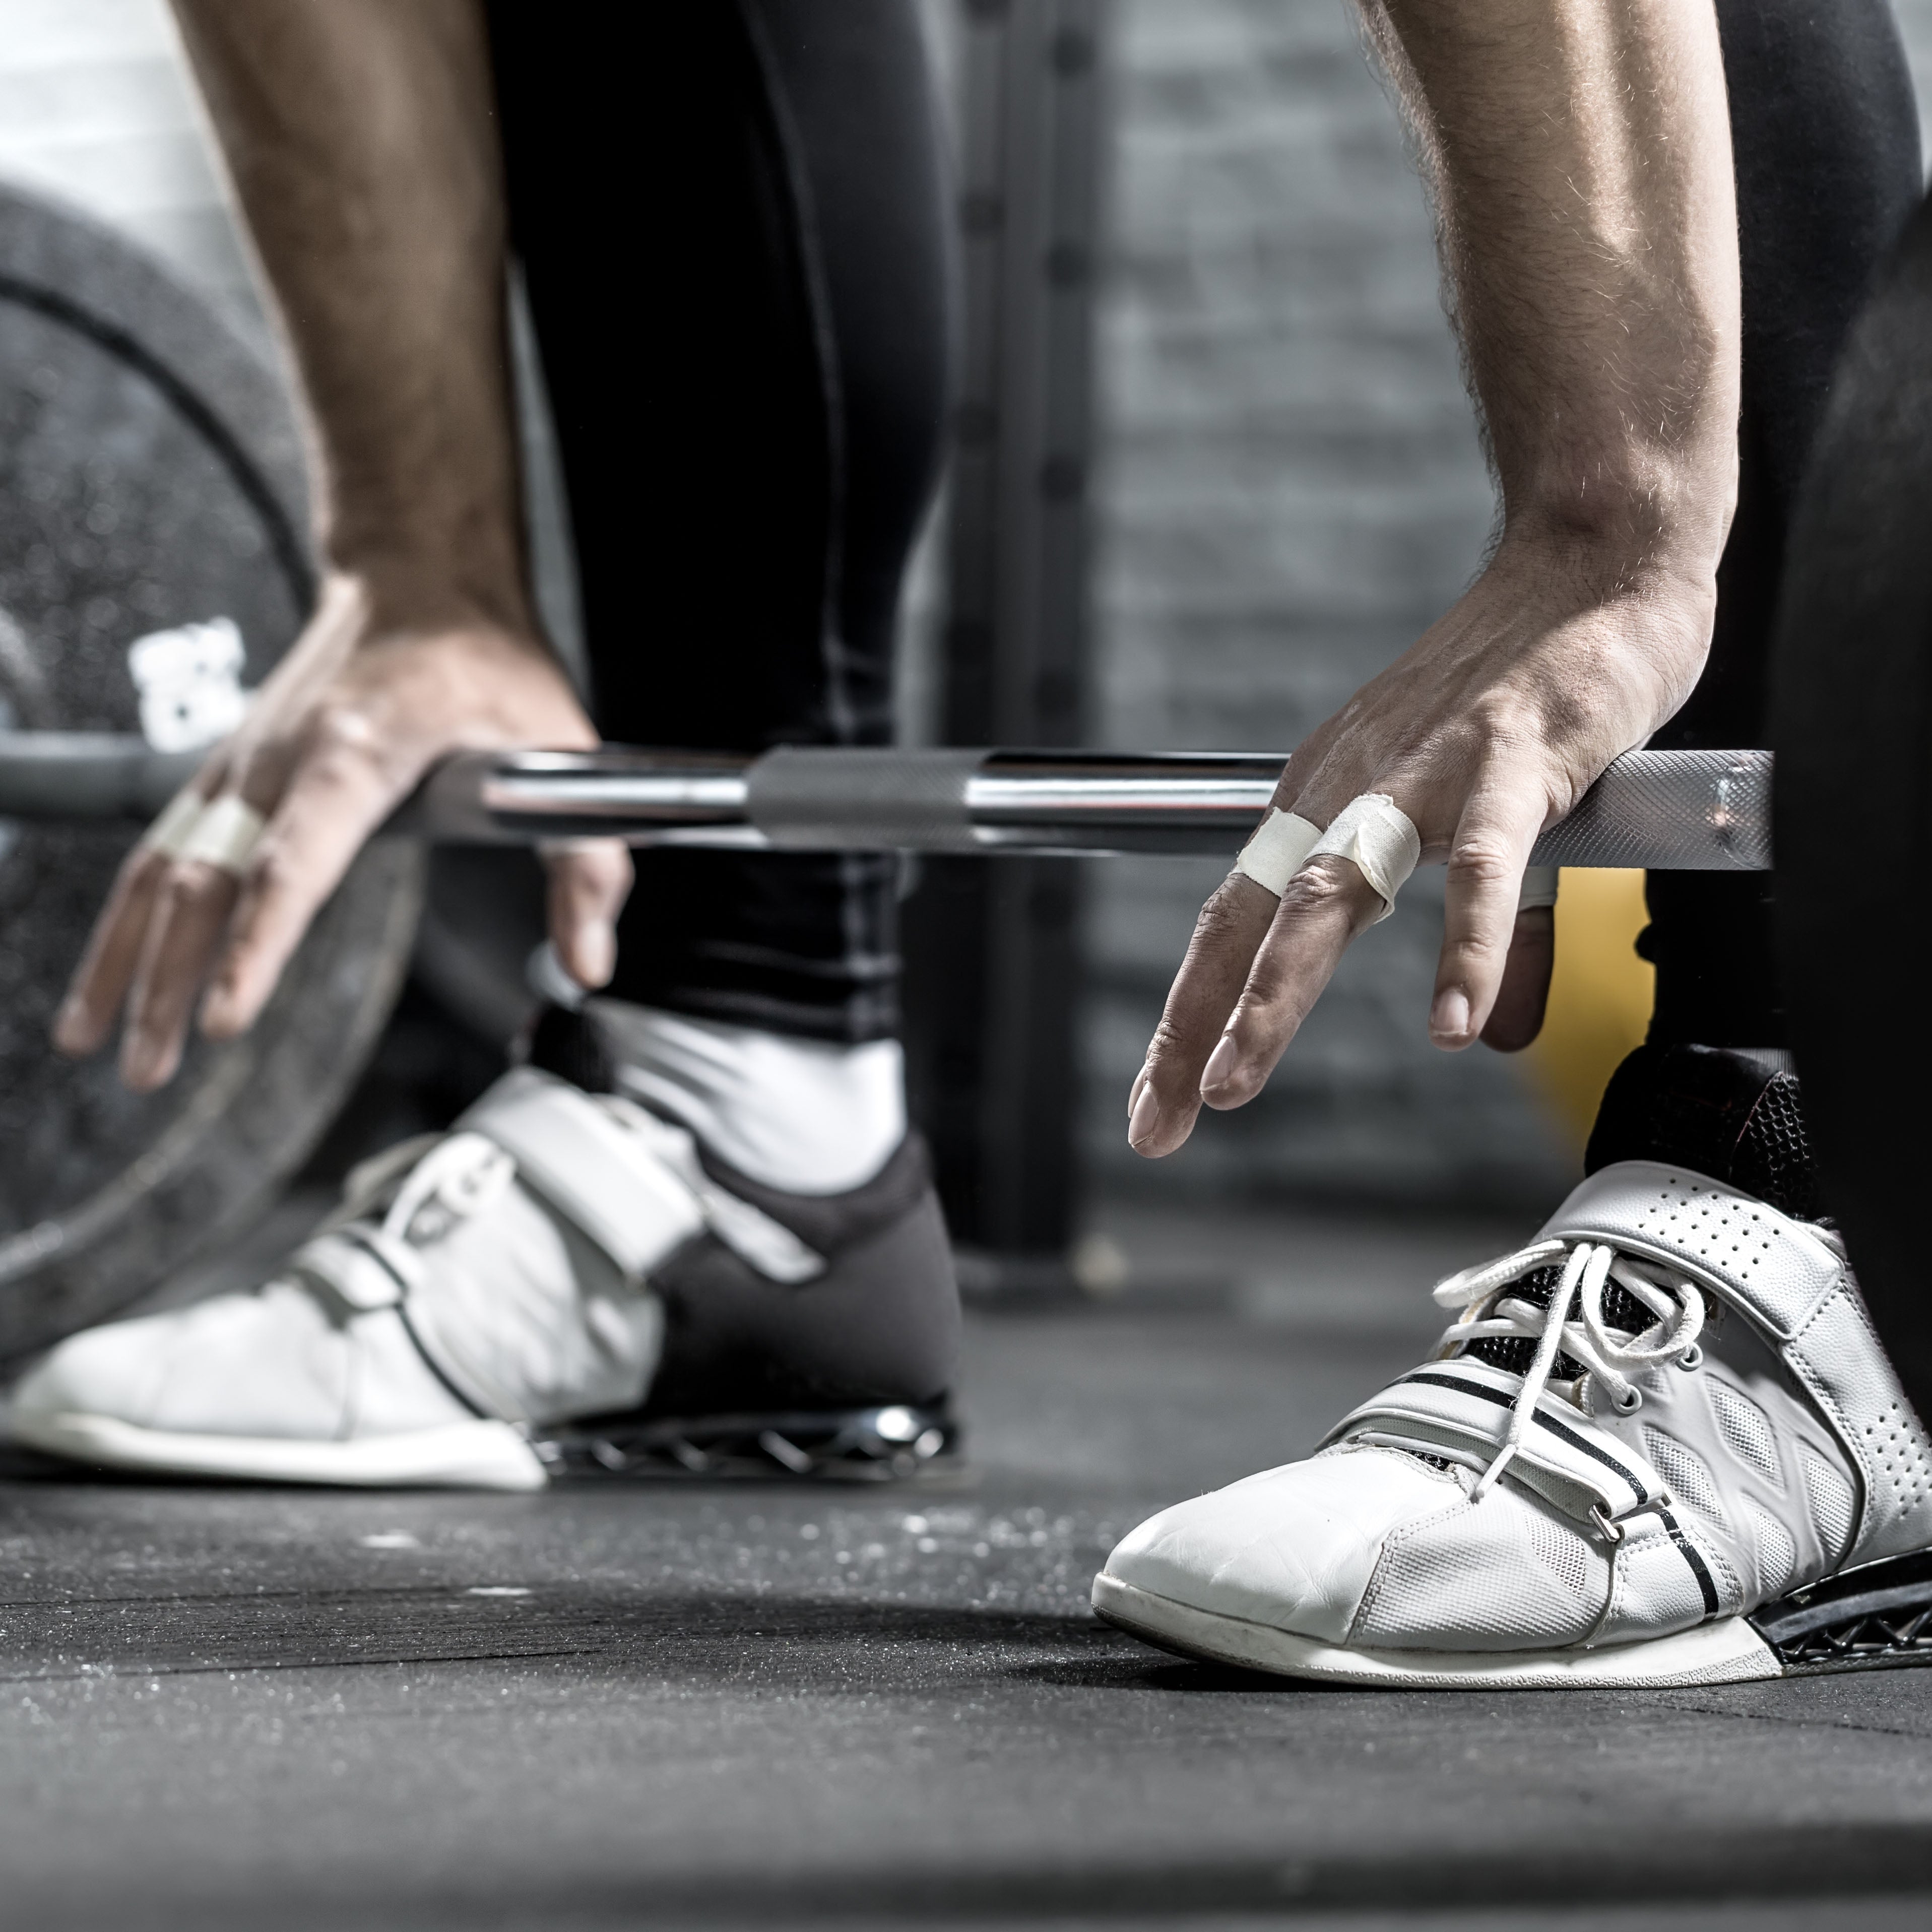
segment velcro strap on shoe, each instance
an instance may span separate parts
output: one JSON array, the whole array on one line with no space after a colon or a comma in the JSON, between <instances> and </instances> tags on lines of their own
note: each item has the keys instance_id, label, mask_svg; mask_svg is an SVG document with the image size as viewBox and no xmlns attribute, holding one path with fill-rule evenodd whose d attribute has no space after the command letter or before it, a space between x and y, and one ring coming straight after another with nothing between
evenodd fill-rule
<instances>
[{"instance_id":1,"label":"velcro strap on shoe","mask_svg":"<svg viewBox=\"0 0 1932 1932\"><path fill-rule=\"evenodd\" d=\"M1635 1159L1613 1163L1586 1180L1545 1227L1544 1235L1611 1243L1622 1251L1675 1268L1744 1315L1771 1340L1864 1478L1858 1523L1849 1561L1858 1563L1924 1547L1932 1538L1932 1442L1883 1350L1844 1258L1818 1230L1736 1189L1683 1166ZM1882 1444L1883 1466L1874 1461Z\"/></svg>"},{"instance_id":2,"label":"velcro strap on shoe","mask_svg":"<svg viewBox=\"0 0 1932 1932\"><path fill-rule=\"evenodd\" d=\"M482 1134L509 1154L517 1164L519 1179L594 1242L627 1277L641 1282L674 1251L704 1228L705 1218L697 1198L663 1160L640 1160L635 1129L616 1118L598 1100L536 1070L522 1067L500 1081L456 1123L458 1129Z\"/></svg>"},{"instance_id":3,"label":"velcro strap on shoe","mask_svg":"<svg viewBox=\"0 0 1932 1932\"><path fill-rule=\"evenodd\" d=\"M1581 1184L1538 1237L1604 1242L1678 1268L1748 1315L1780 1342L1789 1340L1847 1272L1843 1261L1819 1235L1762 1202L1685 1168L1648 1161L1627 1161L1603 1169Z\"/></svg>"},{"instance_id":4,"label":"velcro strap on shoe","mask_svg":"<svg viewBox=\"0 0 1932 1932\"><path fill-rule=\"evenodd\" d=\"M1364 1433L1412 1437L1418 1448L1455 1448L1473 1453L1484 1462L1501 1449L1514 1412L1519 1379L1476 1360L1460 1358L1429 1364L1396 1382L1343 1418L1326 1439L1325 1446ZM1593 1502L1614 1519L1664 1494L1666 1486L1644 1458L1556 1398L1545 1395L1508 1469L1511 1475L1573 1516L1584 1517Z\"/></svg>"},{"instance_id":5,"label":"velcro strap on shoe","mask_svg":"<svg viewBox=\"0 0 1932 1932\"><path fill-rule=\"evenodd\" d=\"M597 1102L625 1128L647 1141L656 1158L667 1163L690 1189L708 1228L721 1242L766 1277L787 1286L800 1285L824 1274L828 1264L826 1258L764 1210L725 1190L703 1168L694 1141L687 1130L670 1126L626 1097L602 1096Z\"/></svg>"}]
</instances>

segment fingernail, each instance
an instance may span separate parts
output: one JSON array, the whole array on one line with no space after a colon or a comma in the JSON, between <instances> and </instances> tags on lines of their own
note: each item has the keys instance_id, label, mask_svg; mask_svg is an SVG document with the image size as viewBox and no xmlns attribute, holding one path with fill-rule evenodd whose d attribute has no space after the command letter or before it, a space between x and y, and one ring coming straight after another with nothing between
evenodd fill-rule
<instances>
[{"instance_id":1,"label":"fingernail","mask_svg":"<svg viewBox=\"0 0 1932 1932\"><path fill-rule=\"evenodd\" d=\"M76 1000L65 1000L56 1012L50 1034L56 1049L68 1053L79 1050L86 1038L82 1030L85 1016Z\"/></svg>"},{"instance_id":2,"label":"fingernail","mask_svg":"<svg viewBox=\"0 0 1932 1932\"><path fill-rule=\"evenodd\" d=\"M1128 1109L1128 1118L1131 1124L1141 1096L1150 1077L1148 1066L1145 1064L1137 1075L1131 1088Z\"/></svg>"},{"instance_id":3,"label":"fingernail","mask_svg":"<svg viewBox=\"0 0 1932 1932\"><path fill-rule=\"evenodd\" d=\"M1438 994L1434 1003L1430 1020L1430 1032L1437 1038L1460 1040L1466 1037L1469 1030L1470 1009L1467 995L1460 988L1450 988Z\"/></svg>"},{"instance_id":4,"label":"fingernail","mask_svg":"<svg viewBox=\"0 0 1932 1932\"><path fill-rule=\"evenodd\" d=\"M1137 1148L1153 1136L1157 1129L1160 1112L1157 1098L1149 1084L1140 1092L1130 1116L1128 1138L1130 1146Z\"/></svg>"},{"instance_id":5,"label":"fingernail","mask_svg":"<svg viewBox=\"0 0 1932 1932\"><path fill-rule=\"evenodd\" d=\"M1220 1086L1232 1078L1238 1065L1239 1053L1231 1036L1224 1035L1217 1044L1203 1072L1200 1084L1202 1093Z\"/></svg>"}]
</instances>

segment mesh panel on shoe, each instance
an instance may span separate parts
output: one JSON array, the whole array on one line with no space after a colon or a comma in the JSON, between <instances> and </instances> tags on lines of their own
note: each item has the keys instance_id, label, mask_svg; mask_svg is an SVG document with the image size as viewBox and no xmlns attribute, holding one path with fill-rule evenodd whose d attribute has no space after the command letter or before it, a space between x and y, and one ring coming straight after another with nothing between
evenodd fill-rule
<instances>
[{"instance_id":1,"label":"mesh panel on shoe","mask_svg":"<svg viewBox=\"0 0 1932 1932\"><path fill-rule=\"evenodd\" d=\"M1351 1632L1349 1641L1379 1646L1503 1650L1579 1641L1592 1628L1605 1602L1610 1582L1607 1558L1583 1536L1542 1514L1537 1504L1509 1491L1493 1491L1482 1503L1448 1510L1389 1540Z\"/></svg>"},{"instance_id":2,"label":"mesh panel on shoe","mask_svg":"<svg viewBox=\"0 0 1932 1932\"><path fill-rule=\"evenodd\" d=\"M1706 1378L1705 1385L1720 1434L1733 1455L1774 1487L1782 1490L1784 1480L1778 1454L1776 1436L1768 1418L1754 1401L1714 1376Z\"/></svg>"},{"instance_id":3,"label":"mesh panel on shoe","mask_svg":"<svg viewBox=\"0 0 1932 1932\"><path fill-rule=\"evenodd\" d=\"M1809 1446L1801 1445L1800 1456L1813 1522L1821 1545L1834 1564L1842 1558L1850 1544L1855 1522L1856 1496L1848 1480Z\"/></svg>"},{"instance_id":4,"label":"mesh panel on shoe","mask_svg":"<svg viewBox=\"0 0 1932 1932\"><path fill-rule=\"evenodd\" d=\"M1538 1345L1533 1337L1484 1336L1466 1344L1465 1352L1507 1372L1520 1376L1528 1372ZM1601 1301L1607 1326L1639 1334L1654 1324L1655 1318L1627 1290L1614 1282L1606 1285ZM1538 1307L1548 1306L1561 1278L1561 1268L1553 1265L1534 1270L1510 1287L1507 1295ZM1558 1352L1553 1366L1552 1377L1558 1381L1572 1381L1583 1372L1582 1366L1565 1352Z\"/></svg>"},{"instance_id":5,"label":"mesh panel on shoe","mask_svg":"<svg viewBox=\"0 0 1932 1932\"><path fill-rule=\"evenodd\" d=\"M1726 1520L1716 1483L1710 1469L1700 1457L1670 1436L1647 1425L1642 1432L1650 1459L1676 1498L1721 1526Z\"/></svg>"},{"instance_id":6,"label":"mesh panel on shoe","mask_svg":"<svg viewBox=\"0 0 1932 1932\"><path fill-rule=\"evenodd\" d=\"M1754 1534L1757 1553L1760 1585L1766 1595L1773 1598L1782 1594L1788 1585L1796 1566L1796 1552L1794 1540L1785 1526L1759 1504L1746 1498L1743 1507Z\"/></svg>"},{"instance_id":7,"label":"mesh panel on shoe","mask_svg":"<svg viewBox=\"0 0 1932 1932\"><path fill-rule=\"evenodd\" d=\"M1782 1072L1773 1075L1749 1118L1735 1154L1730 1179L1741 1188L1775 1204L1790 1204L1784 1210L1800 1218L1811 1219L1816 1213L1814 1159L1800 1104L1796 1076Z\"/></svg>"},{"instance_id":8,"label":"mesh panel on shoe","mask_svg":"<svg viewBox=\"0 0 1932 1932\"><path fill-rule=\"evenodd\" d=\"M1531 1515L1529 1532L1531 1544L1540 1561L1569 1589L1580 1594L1588 1591L1592 1579L1591 1550L1576 1531L1539 1514Z\"/></svg>"}]
</instances>

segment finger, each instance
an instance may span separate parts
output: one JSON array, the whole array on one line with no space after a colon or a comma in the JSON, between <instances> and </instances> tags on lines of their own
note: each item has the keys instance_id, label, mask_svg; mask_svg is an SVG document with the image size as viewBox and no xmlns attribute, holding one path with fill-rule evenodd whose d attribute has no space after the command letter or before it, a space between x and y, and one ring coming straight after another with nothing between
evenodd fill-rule
<instances>
[{"instance_id":1,"label":"finger","mask_svg":"<svg viewBox=\"0 0 1932 1932\"><path fill-rule=\"evenodd\" d=\"M1226 1028L1200 1076L1202 1097L1208 1106L1223 1111L1243 1105L1259 1092L1330 979L1349 943L1381 914L1384 902L1351 860L1328 855L1316 859L1290 880Z\"/></svg>"},{"instance_id":2,"label":"finger","mask_svg":"<svg viewBox=\"0 0 1932 1932\"><path fill-rule=\"evenodd\" d=\"M385 767L358 737L332 735L326 728L298 765L242 877L238 902L201 1015L202 1031L214 1039L230 1038L246 1030L258 1017L316 913L335 889L364 843L421 776L419 770Z\"/></svg>"},{"instance_id":3,"label":"finger","mask_svg":"<svg viewBox=\"0 0 1932 1932\"><path fill-rule=\"evenodd\" d=\"M180 836L183 812L191 820L221 782L229 763L225 750L218 746L190 782L170 802L124 860L72 976L51 1030L56 1051L76 1058L94 1052L105 1042L135 976L160 888L171 864L170 848L164 842Z\"/></svg>"},{"instance_id":4,"label":"finger","mask_svg":"<svg viewBox=\"0 0 1932 1932\"><path fill-rule=\"evenodd\" d=\"M1526 1048L1538 1037L1542 1027L1550 988L1554 952L1554 914L1550 907L1526 908L1517 914L1500 989L1480 1036L1486 1045L1498 1052L1514 1052Z\"/></svg>"},{"instance_id":5,"label":"finger","mask_svg":"<svg viewBox=\"0 0 1932 1932\"><path fill-rule=\"evenodd\" d=\"M542 855L548 874L548 922L551 942L564 968L580 986L592 989L607 985L614 970L616 953L615 922L628 898L634 874L628 850L620 841L592 840L554 844L544 848Z\"/></svg>"},{"instance_id":6,"label":"finger","mask_svg":"<svg viewBox=\"0 0 1932 1932\"><path fill-rule=\"evenodd\" d=\"M1172 1152L1187 1139L1202 1104L1199 1084L1202 1071L1244 986L1254 956L1276 915L1278 902L1272 893L1242 874L1231 874L1204 905L1130 1099L1129 1142L1136 1152L1154 1159Z\"/></svg>"},{"instance_id":7,"label":"finger","mask_svg":"<svg viewBox=\"0 0 1932 1932\"><path fill-rule=\"evenodd\" d=\"M1501 988L1528 853L1547 814L1547 801L1540 791L1516 793L1480 784L1463 808L1448 857L1443 940L1428 1025L1432 1042L1445 1051L1460 1051L1475 1042L1486 1023Z\"/></svg>"},{"instance_id":8,"label":"finger","mask_svg":"<svg viewBox=\"0 0 1932 1932\"><path fill-rule=\"evenodd\" d=\"M236 901L238 887L232 874L207 863L170 862L160 883L130 992L120 1057L122 1083L135 1092L149 1092L167 1083L178 1067L194 1002Z\"/></svg>"},{"instance_id":9,"label":"finger","mask_svg":"<svg viewBox=\"0 0 1932 1932\"><path fill-rule=\"evenodd\" d=\"M135 976L153 911L170 861L161 853L143 844L130 852L118 872L106 902L98 917L53 1023L52 1035L56 1048L64 1055L82 1057L97 1051L107 1039Z\"/></svg>"}]
</instances>

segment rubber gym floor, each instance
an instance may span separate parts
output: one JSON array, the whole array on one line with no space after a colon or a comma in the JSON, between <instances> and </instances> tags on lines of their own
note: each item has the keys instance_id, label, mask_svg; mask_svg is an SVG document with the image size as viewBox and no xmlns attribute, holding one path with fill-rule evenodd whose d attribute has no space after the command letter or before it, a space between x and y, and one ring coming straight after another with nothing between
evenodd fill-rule
<instances>
[{"instance_id":1,"label":"rubber gym floor","mask_svg":"<svg viewBox=\"0 0 1932 1932\"><path fill-rule=\"evenodd\" d=\"M1670 1694L1364 1694L1186 1665L1095 1625L1085 1609L1090 1576L1118 1534L1165 1502L1306 1451L1350 1401L1415 1360L1436 1330L1426 1286L1443 1269L1510 1241L1513 1228L1280 1221L1190 1225L1144 1220L1119 1226L1134 1272L1114 1299L975 1312L962 1395L972 1436L965 1467L905 1487L615 1484L526 1496L321 1493L13 1477L0 1485L0 1890L10 1924L60 1927L612 1928L637 1924L1134 1924L1623 1928L1918 1927L1932 1919L1932 1672L1900 1672Z\"/></svg>"}]
</instances>

